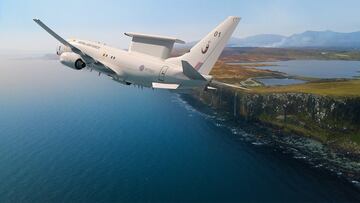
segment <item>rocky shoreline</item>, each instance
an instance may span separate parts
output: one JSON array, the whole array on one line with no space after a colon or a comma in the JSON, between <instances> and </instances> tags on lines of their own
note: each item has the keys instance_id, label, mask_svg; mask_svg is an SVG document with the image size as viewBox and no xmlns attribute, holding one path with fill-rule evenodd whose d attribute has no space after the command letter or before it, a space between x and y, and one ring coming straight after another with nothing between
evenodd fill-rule
<instances>
[{"instance_id":1,"label":"rocky shoreline","mask_svg":"<svg viewBox=\"0 0 360 203\"><path fill-rule=\"evenodd\" d=\"M296 93L257 94L244 92L229 87L217 86L217 91L195 92L189 95L182 95L182 98L196 109L201 111L201 105L206 105L214 110L217 120L224 123L234 134L255 145L269 145L273 148L282 152L291 154L294 158L299 159L309 164L313 167L326 170L342 179L350 182L360 189L360 153L358 144L351 140L360 135L360 102L360 98L334 98L310 94Z\"/></svg>"}]
</instances>

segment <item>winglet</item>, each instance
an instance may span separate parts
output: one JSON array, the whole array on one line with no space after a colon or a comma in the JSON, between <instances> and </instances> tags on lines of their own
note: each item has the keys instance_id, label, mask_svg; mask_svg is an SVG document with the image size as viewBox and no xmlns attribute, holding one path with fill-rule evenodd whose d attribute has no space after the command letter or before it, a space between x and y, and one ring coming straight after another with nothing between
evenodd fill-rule
<instances>
[{"instance_id":1,"label":"winglet","mask_svg":"<svg viewBox=\"0 0 360 203\"><path fill-rule=\"evenodd\" d=\"M195 80L202 80L206 81L206 79L195 69L186 61L182 60L181 62L182 62L183 71L184 75L185 75L189 78Z\"/></svg>"}]
</instances>

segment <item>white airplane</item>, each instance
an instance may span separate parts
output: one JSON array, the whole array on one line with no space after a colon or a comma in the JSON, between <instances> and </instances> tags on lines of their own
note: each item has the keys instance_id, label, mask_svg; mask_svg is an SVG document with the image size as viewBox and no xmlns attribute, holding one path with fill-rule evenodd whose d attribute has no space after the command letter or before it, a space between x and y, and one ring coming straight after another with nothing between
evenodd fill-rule
<instances>
[{"instance_id":1,"label":"white airplane","mask_svg":"<svg viewBox=\"0 0 360 203\"><path fill-rule=\"evenodd\" d=\"M99 42L76 39L65 40L53 31L37 18L33 20L61 43L57 50L61 63L73 69L79 70L84 68L88 68L106 74L116 81L128 85L132 84L152 88L176 90L177 89L193 89L198 88L207 89L213 78L209 74L240 20L240 17L230 16L200 41L185 54L178 57L169 57L175 43L180 43L184 44L185 42L176 38L155 35L151 35L136 33L126 33L124 34L133 38L130 47L127 51L111 47Z\"/></svg>"}]
</instances>

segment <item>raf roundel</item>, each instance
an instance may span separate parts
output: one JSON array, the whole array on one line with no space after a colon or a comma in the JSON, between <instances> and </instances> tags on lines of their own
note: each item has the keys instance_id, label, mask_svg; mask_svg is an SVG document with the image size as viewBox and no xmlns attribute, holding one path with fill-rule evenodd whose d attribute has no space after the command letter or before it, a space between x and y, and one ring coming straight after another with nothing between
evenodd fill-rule
<instances>
[{"instance_id":1,"label":"raf roundel","mask_svg":"<svg viewBox=\"0 0 360 203\"><path fill-rule=\"evenodd\" d=\"M206 54L206 53L208 50L210 45L210 41L208 41L204 50L203 47L201 50L202 54Z\"/></svg>"},{"instance_id":2,"label":"raf roundel","mask_svg":"<svg viewBox=\"0 0 360 203\"><path fill-rule=\"evenodd\" d=\"M142 65L140 67L139 65L139 70L142 71L146 68L144 67L146 66Z\"/></svg>"}]
</instances>

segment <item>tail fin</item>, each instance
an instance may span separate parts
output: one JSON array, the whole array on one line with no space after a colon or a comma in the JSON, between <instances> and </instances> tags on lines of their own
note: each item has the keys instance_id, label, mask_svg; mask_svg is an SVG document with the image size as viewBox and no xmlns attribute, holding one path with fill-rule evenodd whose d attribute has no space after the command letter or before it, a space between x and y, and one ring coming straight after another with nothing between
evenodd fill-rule
<instances>
[{"instance_id":1,"label":"tail fin","mask_svg":"<svg viewBox=\"0 0 360 203\"><path fill-rule=\"evenodd\" d=\"M209 74L215 63L219 57L236 27L240 20L240 17L230 16L223 22L219 25L204 38L200 41L187 53L180 57L180 60L186 61L202 74Z\"/></svg>"}]
</instances>

